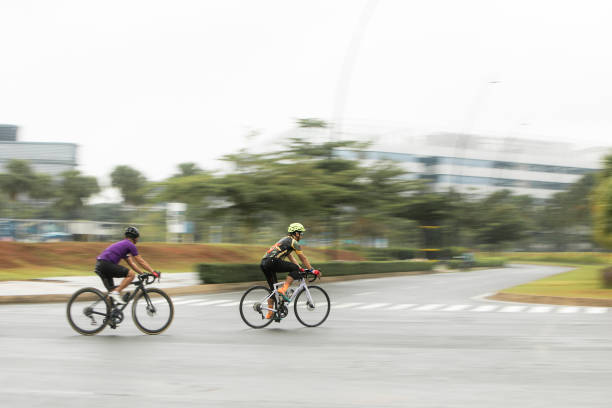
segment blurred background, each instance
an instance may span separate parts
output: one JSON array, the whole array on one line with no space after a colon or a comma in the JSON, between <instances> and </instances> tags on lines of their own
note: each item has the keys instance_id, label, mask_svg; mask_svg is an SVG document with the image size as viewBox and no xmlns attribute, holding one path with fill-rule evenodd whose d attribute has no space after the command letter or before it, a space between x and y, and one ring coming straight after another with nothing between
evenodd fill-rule
<instances>
[{"instance_id":1,"label":"blurred background","mask_svg":"<svg viewBox=\"0 0 612 408\"><path fill-rule=\"evenodd\" d=\"M106 241L118 239L126 224L140 227L144 241L269 244L281 236L290 222L301 222L307 227L306 245L345 249L353 247L405 250L404 257L441 258L468 251L591 251L604 249L608 238L610 151L612 82L608 19L611 5L595 1L577 5L571 2L435 1L424 4L398 1L278 2L109 2L102 6L87 2L8 1L0 6L4 22L0 29L5 60L0 68L0 180L0 239L7 241Z\"/></svg>"}]
</instances>

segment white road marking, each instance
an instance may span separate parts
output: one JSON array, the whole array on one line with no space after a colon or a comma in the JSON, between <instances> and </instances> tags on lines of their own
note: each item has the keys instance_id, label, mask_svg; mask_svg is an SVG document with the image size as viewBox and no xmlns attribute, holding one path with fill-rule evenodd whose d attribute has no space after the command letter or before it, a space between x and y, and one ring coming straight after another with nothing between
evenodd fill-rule
<instances>
[{"instance_id":1,"label":"white road marking","mask_svg":"<svg viewBox=\"0 0 612 408\"><path fill-rule=\"evenodd\" d=\"M183 305L197 302L201 302L201 299L193 299L189 300L180 300L172 303L175 305Z\"/></svg>"},{"instance_id":2,"label":"white road marking","mask_svg":"<svg viewBox=\"0 0 612 408\"><path fill-rule=\"evenodd\" d=\"M446 305L444 304L428 304L413 309L411 310L418 311L430 311L438 309Z\"/></svg>"},{"instance_id":3,"label":"white road marking","mask_svg":"<svg viewBox=\"0 0 612 408\"><path fill-rule=\"evenodd\" d=\"M410 308L414 306L417 306L417 304L399 304L387 308L384 310L402 310Z\"/></svg>"},{"instance_id":4,"label":"white road marking","mask_svg":"<svg viewBox=\"0 0 612 408\"><path fill-rule=\"evenodd\" d=\"M230 300L226 299L224 299L222 300L206 301L198 303L195 303L194 306L205 306L218 304L223 303L230 302Z\"/></svg>"},{"instance_id":5,"label":"white road marking","mask_svg":"<svg viewBox=\"0 0 612 408\"><path fill-rule=\"evenodd\" d=\"M216 304L216 306L222 307L226 307L235 306L239 305L241 303L238 301L234 301L232 302L220 304Z\"/></svg>"},{"instance_id":6,"label":"white road marking","mask_svg":"<svg viewBox=\"0 0 612 408\"><path fill-rule=\"evenodd\" d=\"M471 311L480 312L486 312L493 311L499 308L499 306L497 305L481 305L471 310Z\"/></svg>"},{"instance_id":7,"label":"white road marking","mask_svg":"<svg viewBox=\"0 0 612 408\"><path fill-rule=\"evenodd\" d=\"M595 314L606 313L608 312L608 308L606 307L587 307L586 309L585 307L585 312L589 314Z\"/></svg>"},{"instance_id":8,"label":"white road marking","mask_svg":"<svg viewBox=\"0 0 612 408\"><path fill-rule=\"evenodd\" d=\"M555 308L551 306L533 306L526 312L531 313L547 313L553 310Z\"/></svg>"},{"instance_id":9,"label":"white road marking","mask_svg":"<svg viewBox=\"0 0 612 408\"><path fill-rule=\"evenodd\" d=\"M360 302L356 303L346 303L342 304L342 303L334 307L336 309L341 309L353 307L358 306L364 304Z\"/></svg>"},{"instance_id":10,"label":"white road marking","mask_svg":"<svg viewBox=\"0 0 612 408\"><path fill-rule=\"evenodd\" d=\"M527 308L525 307L527 306L506 306L501 309L497 312L512 313L519 312Z\"/></svg>"},{"instance_id":11,"label":"white road marking","mask_svg":"<svg viewBox=\"0 0 612 408\"><path fill-rule=\"evenodd\" d=\"M557 309L557 313L578 313L576 312L580 311L580 307L569 306L567 307L562 307Z\"/></svg>"},{"instance_id":12,"label":"white road marking","mask_svg":"<svg viewBox=\"0 0 612 408\"><path fill-rule=\"evenodd\" d=\"M464 310L472 306L473 305L452 305L445 308L441 309L441 311L459 311Z\"/></svg>"},{"instance_id":13,"label":"white road marking","mask_svg":"<svg viewBox=\"0 0 612 408\"><path fill-rule=\"evenodd\" d=\"M372 309L380 308L382 307L392 305L389 303L375 303L373 304L366 305L356 308L361 310Z\"/></svg>"}]
</instances>

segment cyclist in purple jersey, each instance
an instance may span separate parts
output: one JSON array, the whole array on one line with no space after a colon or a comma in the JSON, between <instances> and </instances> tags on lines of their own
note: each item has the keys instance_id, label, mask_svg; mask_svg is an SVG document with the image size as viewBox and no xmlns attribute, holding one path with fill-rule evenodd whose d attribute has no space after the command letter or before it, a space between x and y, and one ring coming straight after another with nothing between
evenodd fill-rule
<instances>
[{"instance_id":1,"label":"cyclist in purple jersey","mask_svg":"<svg viewBox=\"0 0 612 408\"><path fill-rule=\"evenodd\" d=\"M135 272L141 274L140 266L155 276L159 278L159 273L153 270L149 264L139 255L138 250L135 245L139 238L139 231L134 227L131 226L126 228L124 235L125 239L115 243L106 248L97 258L95 269L95 273L99 275L104 285L109 292L109 296L118 304L126 303L121 299L120 292L132 282L135 276ZM113 278L118 277L124 278L120 285L115 288ZM118 264L122 259L126 261L132 270Z\"/></svg>"}]
</instances>

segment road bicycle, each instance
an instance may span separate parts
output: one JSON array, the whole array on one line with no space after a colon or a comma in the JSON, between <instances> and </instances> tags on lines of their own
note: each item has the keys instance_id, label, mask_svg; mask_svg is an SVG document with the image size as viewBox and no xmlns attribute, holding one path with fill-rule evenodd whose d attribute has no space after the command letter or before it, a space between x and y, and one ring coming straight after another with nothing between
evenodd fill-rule
<instances>
[{"instance_id":1,"label":"road bicycle","mask_svg":"<svg viewBox=\"0 0 612 408\"><path fill-rule=\"evenodd\" d=\"M316 327L323 323L327 318L330 312L330 300L328 295L320 286L307 286L316 279L317 275L305 270L301 275L298 286L295 290L289 289L286 295L288 300L278 292L278 288L285 283L274 284L274 291L265 286L255 286L248 289L241 298L239 308L241 317L246 324L253 328L264 328L274 321L279 322L287 316L289 311L289 305L293 303L296 317L301 324L308 327ZM270 310L274 313L272 319L266 319L266 315Z\"/></svg>"},{"instance_id":2,"label":"road bicycle","mask_svg":"<svg viewBox=\"0 0 612 408\"><path fill-rule=\"evenodd\" d=\"M83 335L94 335L102 331L107 325L115 330L124 319L124 310L128 305L133 300L131 313L134 323L143 333L151 335L162 333L172 323L174 312L174 306L169 296L162 289L145 287L155 282L156 277L151 274L142 274L137 276L138 280L131 283L137 287L133 291L123 294L124 305L117 305L109 295L95 288L90 287L81 289L74 293L67 304L67 319L74 330Z\"/></svg>"}]
</instances>

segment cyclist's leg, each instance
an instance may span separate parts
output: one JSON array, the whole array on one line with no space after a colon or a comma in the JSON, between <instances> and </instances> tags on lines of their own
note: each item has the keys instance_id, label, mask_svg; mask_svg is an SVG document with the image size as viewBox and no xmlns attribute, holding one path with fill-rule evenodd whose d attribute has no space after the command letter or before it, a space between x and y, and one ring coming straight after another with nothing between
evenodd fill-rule
<instances>
[{"instance_id":1,"label":"cyclist's leg","mask_svg":"<svg viewBox=\"0 0 612 408\"><path fill-rule=\"evenodd\" d=\"M123 276L119 276L115 275L117 277L124 277L124 278L120 284L115 290L120 293L120 292L128 286L133 280L135 276L135 272L132 270L122 266L118 265L116 265L123 269L119 272L116 274L120 274Z\"/></svg>"},{"instance_id":2,"label":"cyclist's leg","mask_svg":"<svg viewBox=\"0 0 612 408\"><path fill-rule=\"evenodd\" d=\"M96 273L102 277L104 275L103 282L109 291L115 291L119 293L134 279L135 273L122 265L118 265L108 261L103 260L99 260L96 266ZM113 278L124 278L119 286L115 287L114 285Z\"/></svg>"},{"instance_id":3,"label":"cyclist's leg","mask_svg":"<svg viewBox=\"0 0 612 408\"><path fill-rule=\"evenodd\" d=\"M285 294L292 283L295 279L299 279L299 271L300 267L294 263L282 260L278 260L275 264L275 270L279 272L287 272L289 273L282 287L277 290L284 296Z\"/></svg>"},{"instance_id":4,"label":"cyclist's leg","mask_svg":"<svg viewBox=\"0 0 612 408\"><path fill-rule=\"evenodd\" d=\"M271 291L274 291L274 284L277 283L277 279L276 272L269 269L268 262L260 264L260 267L264 275L269 286ZM268 301L268 308L272 309L274 306L274 302L271 297ZM274 314L272 311L268 311L266 318L271 319Z\"/></svg>"},{"instance_id":5,"label":"cyclist's leg","mask_svg":"<svg viewBox=\"0 0 612 408\"><path fill-rule=\"evenodd\" d=\"M100 277L105 288L110 292L115 288L114 281L112 275L108 273L108 270L104 267L104 263L98 260L95 266L94 272Z\"/></svg>"}]
</instances>

